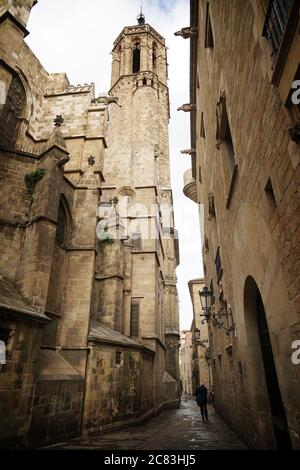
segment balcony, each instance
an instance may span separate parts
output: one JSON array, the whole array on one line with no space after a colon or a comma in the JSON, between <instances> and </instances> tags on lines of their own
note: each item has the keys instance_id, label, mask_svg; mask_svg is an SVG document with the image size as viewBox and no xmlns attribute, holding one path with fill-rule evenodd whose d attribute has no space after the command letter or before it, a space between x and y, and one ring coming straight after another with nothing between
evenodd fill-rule
<instances>
[{"instance_id":1,"label":"balcony","mask_svg":"<svg viewBox=\"0 0 300 470\"><path fill-rule=\"evenodd\" d=\"M293 1L294 0L271 0L269 3L265 22L264 26L263 35L267 37L270 41L272 46L273 53L272 55L276 56L278 52L280 47L287 22L288 17Z\"/></svg>"},{"instance_id":2,"label":"balcony","mask_svg":"<svg viewBox=\"0 0 300 470\"><path fill-rule=\"evenodd\" d=\"M184 184L183 191L184 195L193 201L197 203L197 191L196 182L192 175L192 169L188 169L184 174L183 178L184 180Z\"/></svg>"},{"instance_id":3,"label":"balcony","mask_svg":"<svg viewBox=\"0 0 300 470\"><path fill-rule=\"evenodd\" d=\"M262 34L268 39L272 48L272 56L274 63L273 74L271 83L278 86L289 52L297 26L299 15L299 7L298 0L269 0L265 21Z\"/></svg>"}]
</instances>

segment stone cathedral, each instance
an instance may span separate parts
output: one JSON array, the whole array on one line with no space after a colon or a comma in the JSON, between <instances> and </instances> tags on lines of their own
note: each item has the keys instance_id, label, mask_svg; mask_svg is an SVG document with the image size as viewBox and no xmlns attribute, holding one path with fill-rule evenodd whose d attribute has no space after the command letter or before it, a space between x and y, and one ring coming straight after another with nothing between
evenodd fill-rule
<instances>
[{"instance_id":1,"label":"stone cathedral","mask_svg":"<svg viewBox=\"0 0 300 470\"><path fill-rule=\"evenodd\" d=\"M107 94L95 97L94 84L71 85L65 73L49 74L24 41L29 14L37 0L3 0L0 5L0 292L0 442L3 448L40 447L87 433L100 432L145 421L165 408L179 406L178 342L179 338L179 320L175 270L179 262L178 238L174 223L169 168L168 137L169 104L165 39L139 16L137 25L124 28L113 44L111 88Z\"/></svg>"}]
</instances>

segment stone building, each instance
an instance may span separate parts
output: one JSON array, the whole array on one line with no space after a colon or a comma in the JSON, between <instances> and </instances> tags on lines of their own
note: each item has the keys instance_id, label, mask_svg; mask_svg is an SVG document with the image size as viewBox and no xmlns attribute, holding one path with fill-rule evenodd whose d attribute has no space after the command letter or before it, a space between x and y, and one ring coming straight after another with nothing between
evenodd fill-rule
<instances>
[{"instance_id":1,"label":"stone building","mask_svg":"<svg viewBox=\"0 0 300 470\"><path fill-rule=\"evenodd\" d=\"M205 384L210 393L212 386L211 363L208 326L204 320L199 293L203 288L205 284L205 279L193 279L188 283L191 300L193 307L193 320L191 329L192 333L194 364L194 371L193 378L195 391L197 384Z\"/></svg>"},{"instance_id":2,"label":"stone building","mask_svg":"<svg viewBox=\"0 0 300 470\"><path fill-rule=\"evenodd\" d=\"M193 332L190 330L183 330L180 335L179 365L180 367L181 391L183 395L194 395L194 386L193 373L194 369L193 365Z\"/></svg>"},{"instance_id":3,"label":"stone building","mask_svg":"<svg viewBox=\"0 0 300 470\"><path fill-rule=\"evenodd\" d=\"M107 95L95 97L94 84L72 86L64 73L48 74L24 41L28 17L36 0L1 1L0 12L0 162L1 188L0 225L0 339L6 346L6 363L0 366L0 440L2 447L37 447L94 431L101 431L144 420L159 412L163 407L178 406L179 381L178 349L179 327L175 270L179 261L177 233L174 227L173 212L169 210L168 224L162 220L162 207L171 209L172 199L169 174L168 136L169 103L168 99L166 49L164 39L140 17L138 25L124 29L114 44L111 89ZM155 236L144 236L140 228L146 220L155 231ZM97 230L104 220L106 237L97 237ZM122 200L130 207L126 216L122 212ZM139 212L131 205L139 203Z\"/></svg>"},{"instance_id":4,"label":"stone building","mask_svg":"<svg viewBox=\"0 0 300 470\"><path fill-rule=\"evenodd\" d=\"M190 102L178 108L191 114L191 148L182 152L191 155L191 170L185 174L185 188L201 208L201 225L205 281L212 307L208 314L216 409L252 448L300 448L300 365L292 361L294 341L300 339L300 314L299 183L300 177L299 122L299 59L300 55L299 16L299 1L235 0L191 0L190 24L174 34L190 40Z\"/></svg>"}]
</instances>

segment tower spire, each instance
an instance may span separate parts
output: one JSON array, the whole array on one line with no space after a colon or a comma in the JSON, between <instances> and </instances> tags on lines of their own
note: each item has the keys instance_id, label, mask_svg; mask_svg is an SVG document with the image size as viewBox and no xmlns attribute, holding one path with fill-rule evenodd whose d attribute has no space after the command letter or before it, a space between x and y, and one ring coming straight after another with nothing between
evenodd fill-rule
<instances>
[{"instance_id":1,"label":"tower spire","mask_svg":"<svg viewBox=\"0 0 300 470\"><path fill-rule=\"evenodd\" d=\"M140 25L146 24L145 23L145 17L142 10L142 4L141 6L140 13L137 18L139 26Z\"/></svg>"}]
</instances>

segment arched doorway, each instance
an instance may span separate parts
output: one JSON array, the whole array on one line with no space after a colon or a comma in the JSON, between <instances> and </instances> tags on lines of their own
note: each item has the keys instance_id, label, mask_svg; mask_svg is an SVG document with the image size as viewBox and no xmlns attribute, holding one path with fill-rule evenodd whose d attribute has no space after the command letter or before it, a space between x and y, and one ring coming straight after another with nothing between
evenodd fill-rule
<instances>
[{"instance_id":1,"label":"arched doorway","mask_svg":"<svg viewBox=\"0 0 300 470\"><path fill-rule=\"evenodd\" d=\"M277 375L267 319L264 306L260 292L256 283L253 278L249 276L246 280L245 285L245 292L244 299L246 328L251 328L251 332L249 332L249 346L251 347L253 356L256 358L254 364L258 365L256 373L259 375L263 374L265 379L267 399L271 416L271 421L277 450L278 449L292 449L291 439L289 432L287 419ZM257 377L258 382L261 377ZM250 313L252 318L248 317Z\"/></svg>"}]
</instances>

